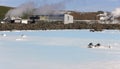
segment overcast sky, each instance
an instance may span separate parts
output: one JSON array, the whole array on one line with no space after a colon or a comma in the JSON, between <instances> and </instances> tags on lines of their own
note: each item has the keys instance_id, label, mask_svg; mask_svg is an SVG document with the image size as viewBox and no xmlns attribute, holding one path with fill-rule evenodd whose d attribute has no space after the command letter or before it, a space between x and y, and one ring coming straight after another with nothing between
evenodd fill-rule
<instances>
[{"instance_id":1,"label":"overcast sky","mask_svg":"<svg viewBox=\"0 0 120 69\"><path fill-rule=\"evenodd\" d=\"M66 3L65 7L66 5L66 9L72 10L85 11L99 11L97 10L111 11L115 9L116 8L120 7L120 0L64 0L65 1L69 3ZM26 2L30 1L34 1L37 5L41 5L49 3L52 4L57 3L63 1L63 0L0 0L0 5L14 6L15 7L20 5Z\"/></svg>"}]
</instances>

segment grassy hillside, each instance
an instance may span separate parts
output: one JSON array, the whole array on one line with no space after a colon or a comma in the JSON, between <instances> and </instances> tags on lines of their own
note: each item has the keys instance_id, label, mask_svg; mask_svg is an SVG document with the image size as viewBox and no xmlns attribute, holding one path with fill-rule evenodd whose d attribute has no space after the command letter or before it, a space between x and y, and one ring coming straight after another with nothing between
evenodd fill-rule
<instances>
[{"instance_id":1,"label":"grassy hillside","mask_svg":"<svg viewBox=\"0 0 120 69\"><path fill-rule=\"evenodd\" d=\"M5 15L8 11L9 10L13 8L5 6L0 6L0 19L4 18Z\"/></svg>"},{"instance_id":2,"label":"grassy hillside","mask_svg":"<svg viewBox=\"0 0 120 69\"><path fill-rule=\"evenodd\" d=\"M99 14L104 12L103 11L93 12L76 12L74 11L70 14L73 16L75 20L98 20L100 18L96 16Z\"/></svg>"},{"instance_id":3,"label":"grassy hillside","mask_svg":"<svg viewBox=\"0 0 120 69\"><path fill-rule=\"evenodd\" d=\"M103 11L91 12L78 12L72 11L71 15L74 17L74 20L99 20L101 18L96 15L100 14L103 14L105 12ZM116 19L120 20L120 16L116 18Z\"/></svg>"}]
</instances>

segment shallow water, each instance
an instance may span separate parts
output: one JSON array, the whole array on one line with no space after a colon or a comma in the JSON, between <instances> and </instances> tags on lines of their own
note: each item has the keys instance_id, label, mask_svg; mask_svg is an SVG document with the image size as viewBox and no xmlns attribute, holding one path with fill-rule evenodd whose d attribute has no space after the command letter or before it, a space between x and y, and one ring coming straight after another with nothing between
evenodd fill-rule
<instances>
[{"instance_id":1,"label":"shallow water","mask_svg":"<svg viewBox=\"0 0 120 69\"><path fill-rule=\"evenodd\" d=\"M4 36L0 35L0 68L3 69L46 69L81 69L79 68L86 69L102 69L100 68L107 69L117 69L120 67L115 65L119 65L120 51L120 46L119 48L120 42L120 32L117 30L112 30L100 32L89 32L89 30L56 30L58 31L53 30L51 31L20 31L4 32L0 32L0 34L6 34L6 36ZM105 48L100 49L94 48L96 49L88 49L87 46L90 42L93 42L94 44L101 43L103 46L108 47L109 45L113 48L109 49L110 48L103 49ZM22 37L23 33L26 37ZM98 64L96 65L94 67L94 64Z\"/></svg>"}]
</instances>

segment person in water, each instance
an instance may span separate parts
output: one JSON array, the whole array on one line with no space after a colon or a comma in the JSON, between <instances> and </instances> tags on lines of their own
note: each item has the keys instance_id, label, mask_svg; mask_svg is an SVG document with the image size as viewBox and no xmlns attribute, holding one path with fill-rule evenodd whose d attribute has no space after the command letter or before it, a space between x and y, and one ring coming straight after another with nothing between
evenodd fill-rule
<instances>
[{"instance_id":1,"label":"person in water","mask_svg":"<svg viewBox=\"0 0 120 69\"><path fill-rule=\"evenodd\" d=\"M88 46L88 48L93 48L93 43L89 43Z\"/></svg>"}]
</instances>

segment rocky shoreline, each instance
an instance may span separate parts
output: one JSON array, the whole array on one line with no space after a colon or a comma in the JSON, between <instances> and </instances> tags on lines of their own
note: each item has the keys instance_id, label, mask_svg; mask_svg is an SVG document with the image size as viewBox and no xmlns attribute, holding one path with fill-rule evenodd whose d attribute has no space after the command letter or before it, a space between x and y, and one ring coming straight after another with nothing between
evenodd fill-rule
<instances>
[{"instance_id":1,"label":"rocky shoreline","mask_svg":"<svg viewBox=\"0 0 120 69\"><path fill-rule=\"evenodd\" d=\"M93 24L82 22L77 23L65 24L58 22L49 22L51 23L47 22L49 23L43 22L41 23L27 24L13 23L8 23L0 24L0 31L15 30L56 30L71 29L79 29L77 30L82 29L90 29L91 32L98 31L102 31L103 29L112 30L119 30L120 28L120 24L107 24L93 23Z\"/></svg>"}]
</instances>

